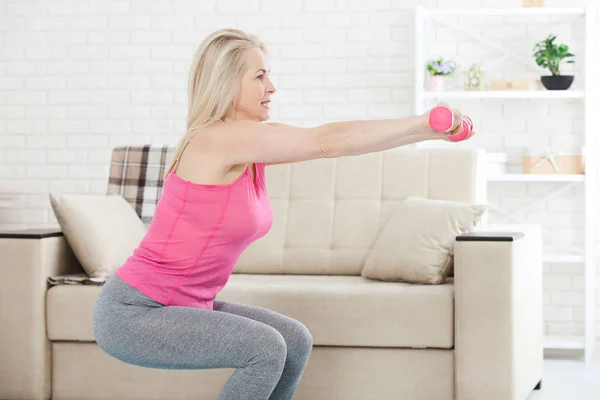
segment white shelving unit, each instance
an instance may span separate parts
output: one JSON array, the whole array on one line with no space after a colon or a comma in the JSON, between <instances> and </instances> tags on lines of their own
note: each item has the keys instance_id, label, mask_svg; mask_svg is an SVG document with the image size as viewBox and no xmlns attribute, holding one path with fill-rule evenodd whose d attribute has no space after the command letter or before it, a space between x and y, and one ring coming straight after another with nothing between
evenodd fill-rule
<instances>
[{"instance_id":1,"label":"white shelving unit","mask_svg":"<svg viewBox=\"0 0 600 400\"><path fill-rule=\"evenodd\" d=\"M552 91L533 91L500 91L482 90L480 91L450 91L433 93L431 92L426 92L422 93L423 99L428 100L476 99L565 99L584 98L584 92L580 90Z\"/></svg>"},{"instance_id":2,"label":"white shelving unit","mask_svg":"<svg viewBox=\"0 0 600 400\"><path fill-rule=\"evenodd\" d=\"M428 9L418 6L415 11L415 93L414 113L421 114L430 108L438 101L460 100L465 101L479 101L487 99L542 99L560 102L564 99L578 99L584 109L584 145L587 150L585 175L523 174L514 173L488 176L488 180L492 186L495 182L526 182L534 185L538 182L553 182L562 187L547 196L553 196L568 186L575 185L583 185L584 195L582 207L585 217L585 237L582 249L565 253L557 252L557 249L550 249L543 259L544 263L562 263L585 264L585 330L583 336L546 336L544 345L546 349L583 350L586 362L592 358L596 342L595 321L596 298L595 293L596 257L595 252L596 204L595 187L597 183L597 167L595 154L590 154L589 151L597 152L593 118L599 111L597 98L598 94L597 67L594 57L596 50L594 40L597 34L593 19L596 15L595 0L584 7L496 8L458 9ZM447 23L444 19L459 17L499 16L506 17L535 15L551 17L566 16L580 23L585 23L585 47L577 62L584 60L583 79L578 78L578 82L584 81L583 88L562 91L536 90L512 91L497 91L487 90L471 91L451 90L440 92L426 92L426 71L425 66L428 59L437 55L428 53L429 45L434 35L433 26L437 23L457 31L498 51L500 61L510 57L530 67L532 61L521 57L501 46L471 34L464 28ZM505 213L505 218L514 219L513 212ZM459 146L456 144L444 142L442 146ZM431 144L422 143L416 146L431 146ZM552 31L550 25L544 36ZM485 135L484 131L478 130L478 135Z\"/></svg>"},{"instance_id":3,"label":"white shelving unit","mask_svg":"<svg viewBox=\"0 0 600 400\"><path fill-rule=\"evenodd\" d=\"M586 7L537 7L517 8L489 8L467 9L458 9L454 8L450 9L430 9L425 11L431 16L500 16L529 15L543 15L547 16L564 15L582 15L586 13Z\"/></svg>"},{"instance_id":4,"label":"white shelving unit","mask_svg":"<svg viewBox=\"0 0 600 400\"><path fill-rule=\"evenodd\" d=\"M585 176L578 174L563 174L559 175L547 174L508 174L495 175L488 175L488 181L493 182L585 182Z\"/></svg>"}]
</instances>

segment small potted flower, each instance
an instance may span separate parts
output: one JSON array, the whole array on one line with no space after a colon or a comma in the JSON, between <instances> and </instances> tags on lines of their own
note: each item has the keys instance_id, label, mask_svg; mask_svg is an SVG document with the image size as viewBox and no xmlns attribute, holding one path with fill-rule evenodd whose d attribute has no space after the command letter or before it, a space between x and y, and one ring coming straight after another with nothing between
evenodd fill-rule
<instances>
[{"instance_id":1,"label":"small potted flower","mask_svg":"<svg viewBox=\"0 0 600 400\"><path fill-rule=\"evenodd\" d=\"M562 75L560 71L560 65L562 62L567 63L575 63L571 58L575 55L569 52L569 47L564 44L555 44L556 35L550 35L544 40L536 43L533 55L538 66L546 68L550 71L551 75L547 75L541 76L541 81L544 87L549 90L565 90L570 87L574 79L574 75Z\"/></svg>"},{"instance_id":2,"label":"small potted flower","mask_svg":"<svg viewBox=\"0 0 600 400\"><path fill-rule=\"evenodd\" d=\"M445 88L445 78L454 75L456 71L457 67L456 63L451 60L445 61L441 56L439 59L431 60L427 64L427 70L430 76L429 77L427 85L427 90L435 92L443 91Z\"/></svg>"}]
</instances>

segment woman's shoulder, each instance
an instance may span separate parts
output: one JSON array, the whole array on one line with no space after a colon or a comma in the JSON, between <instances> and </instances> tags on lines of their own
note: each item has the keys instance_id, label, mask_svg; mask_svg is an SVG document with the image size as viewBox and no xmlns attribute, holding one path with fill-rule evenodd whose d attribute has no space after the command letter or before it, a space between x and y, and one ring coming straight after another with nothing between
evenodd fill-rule
<instances>
[{"instance_id":1,"label":"woman's shoulder","mask_svg":"<svg viewBox=\"0 0 600 400\"><path fill-rule=\"evenodd\" d=\"M237 179L250 164L231 163L227 157L226 152L223 152L219 145L215 145L215 141L219 141L219 135L226 134L224 130L231 129L232 122L223 122L207 125L192 131L188 132L187 137L192 139L186 147L181 161L181 165L178 171L180 175L191 182L198 183L228 184ZM266 166L265 162L254 162L255 168L255 172L263 173Z\"/></svg>"}]
</instances>

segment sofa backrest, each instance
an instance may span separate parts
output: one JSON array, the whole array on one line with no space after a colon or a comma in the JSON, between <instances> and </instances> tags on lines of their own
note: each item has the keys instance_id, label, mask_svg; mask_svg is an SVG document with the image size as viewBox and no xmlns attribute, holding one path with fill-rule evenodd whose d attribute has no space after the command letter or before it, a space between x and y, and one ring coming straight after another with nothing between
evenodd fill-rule
<instances>
[{"instance_id":1,"label":"sofa backrest","mask_svg":"<svg viewBox=\"0 0 600 400\"><path fill-rule=\"evenodd\" d=\"M400 148L383 152L333 159L322 159L298 163L268 166L266 171L267 185L274 215L274 223L270 232L250 246L241 257L233 273L267 273L360 275L367 254L396 205L409 196L464 202L487 203L485 153L482 149L450 149ZM174 148L166 146L118 147L113 152L108 189L108 194L119 193L129 201L145 224L149 224L162 189L163 175L174 153Z\"/></svg>"}]
</instances>

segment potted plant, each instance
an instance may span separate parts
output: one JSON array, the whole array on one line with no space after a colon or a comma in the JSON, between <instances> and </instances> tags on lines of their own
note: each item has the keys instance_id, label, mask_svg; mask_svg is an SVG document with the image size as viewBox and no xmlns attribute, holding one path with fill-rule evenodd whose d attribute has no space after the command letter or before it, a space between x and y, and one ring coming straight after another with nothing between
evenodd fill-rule
<instances>
[{"instance_id":1,"label":"potted plant","mask_svg":"<svg viewBox=\"0 0 600 400\"><path fill-rule=\"evenodd\" d=\"M546 39L537 43L534 48L534 55L537 65L543 68L547 68L551 73L551 75L541 76L541 81L544 87L549 90L565 90L570 87L574 79L574 75L561 75L560 70L560 65L562 62L567 63L574 63L573 54L569 52L569 47L564 44L555 44L556 35L549 35Z\"/></svg>"},{"instance_id":2,"label":"potted plant","mask_svg":"<svg viewBox=\"0 0 600 400\"><path fill-rule=\"evenodd\" d=\"M455 74L457 67L456 63L452 60L446 61L441 57L434 60L430 60L427 64L427 70L430 74L427 86L427 91L437 91L435 92L443 91L445 87L445 77L452 76Z\"/></svg>"}]
</instances>

